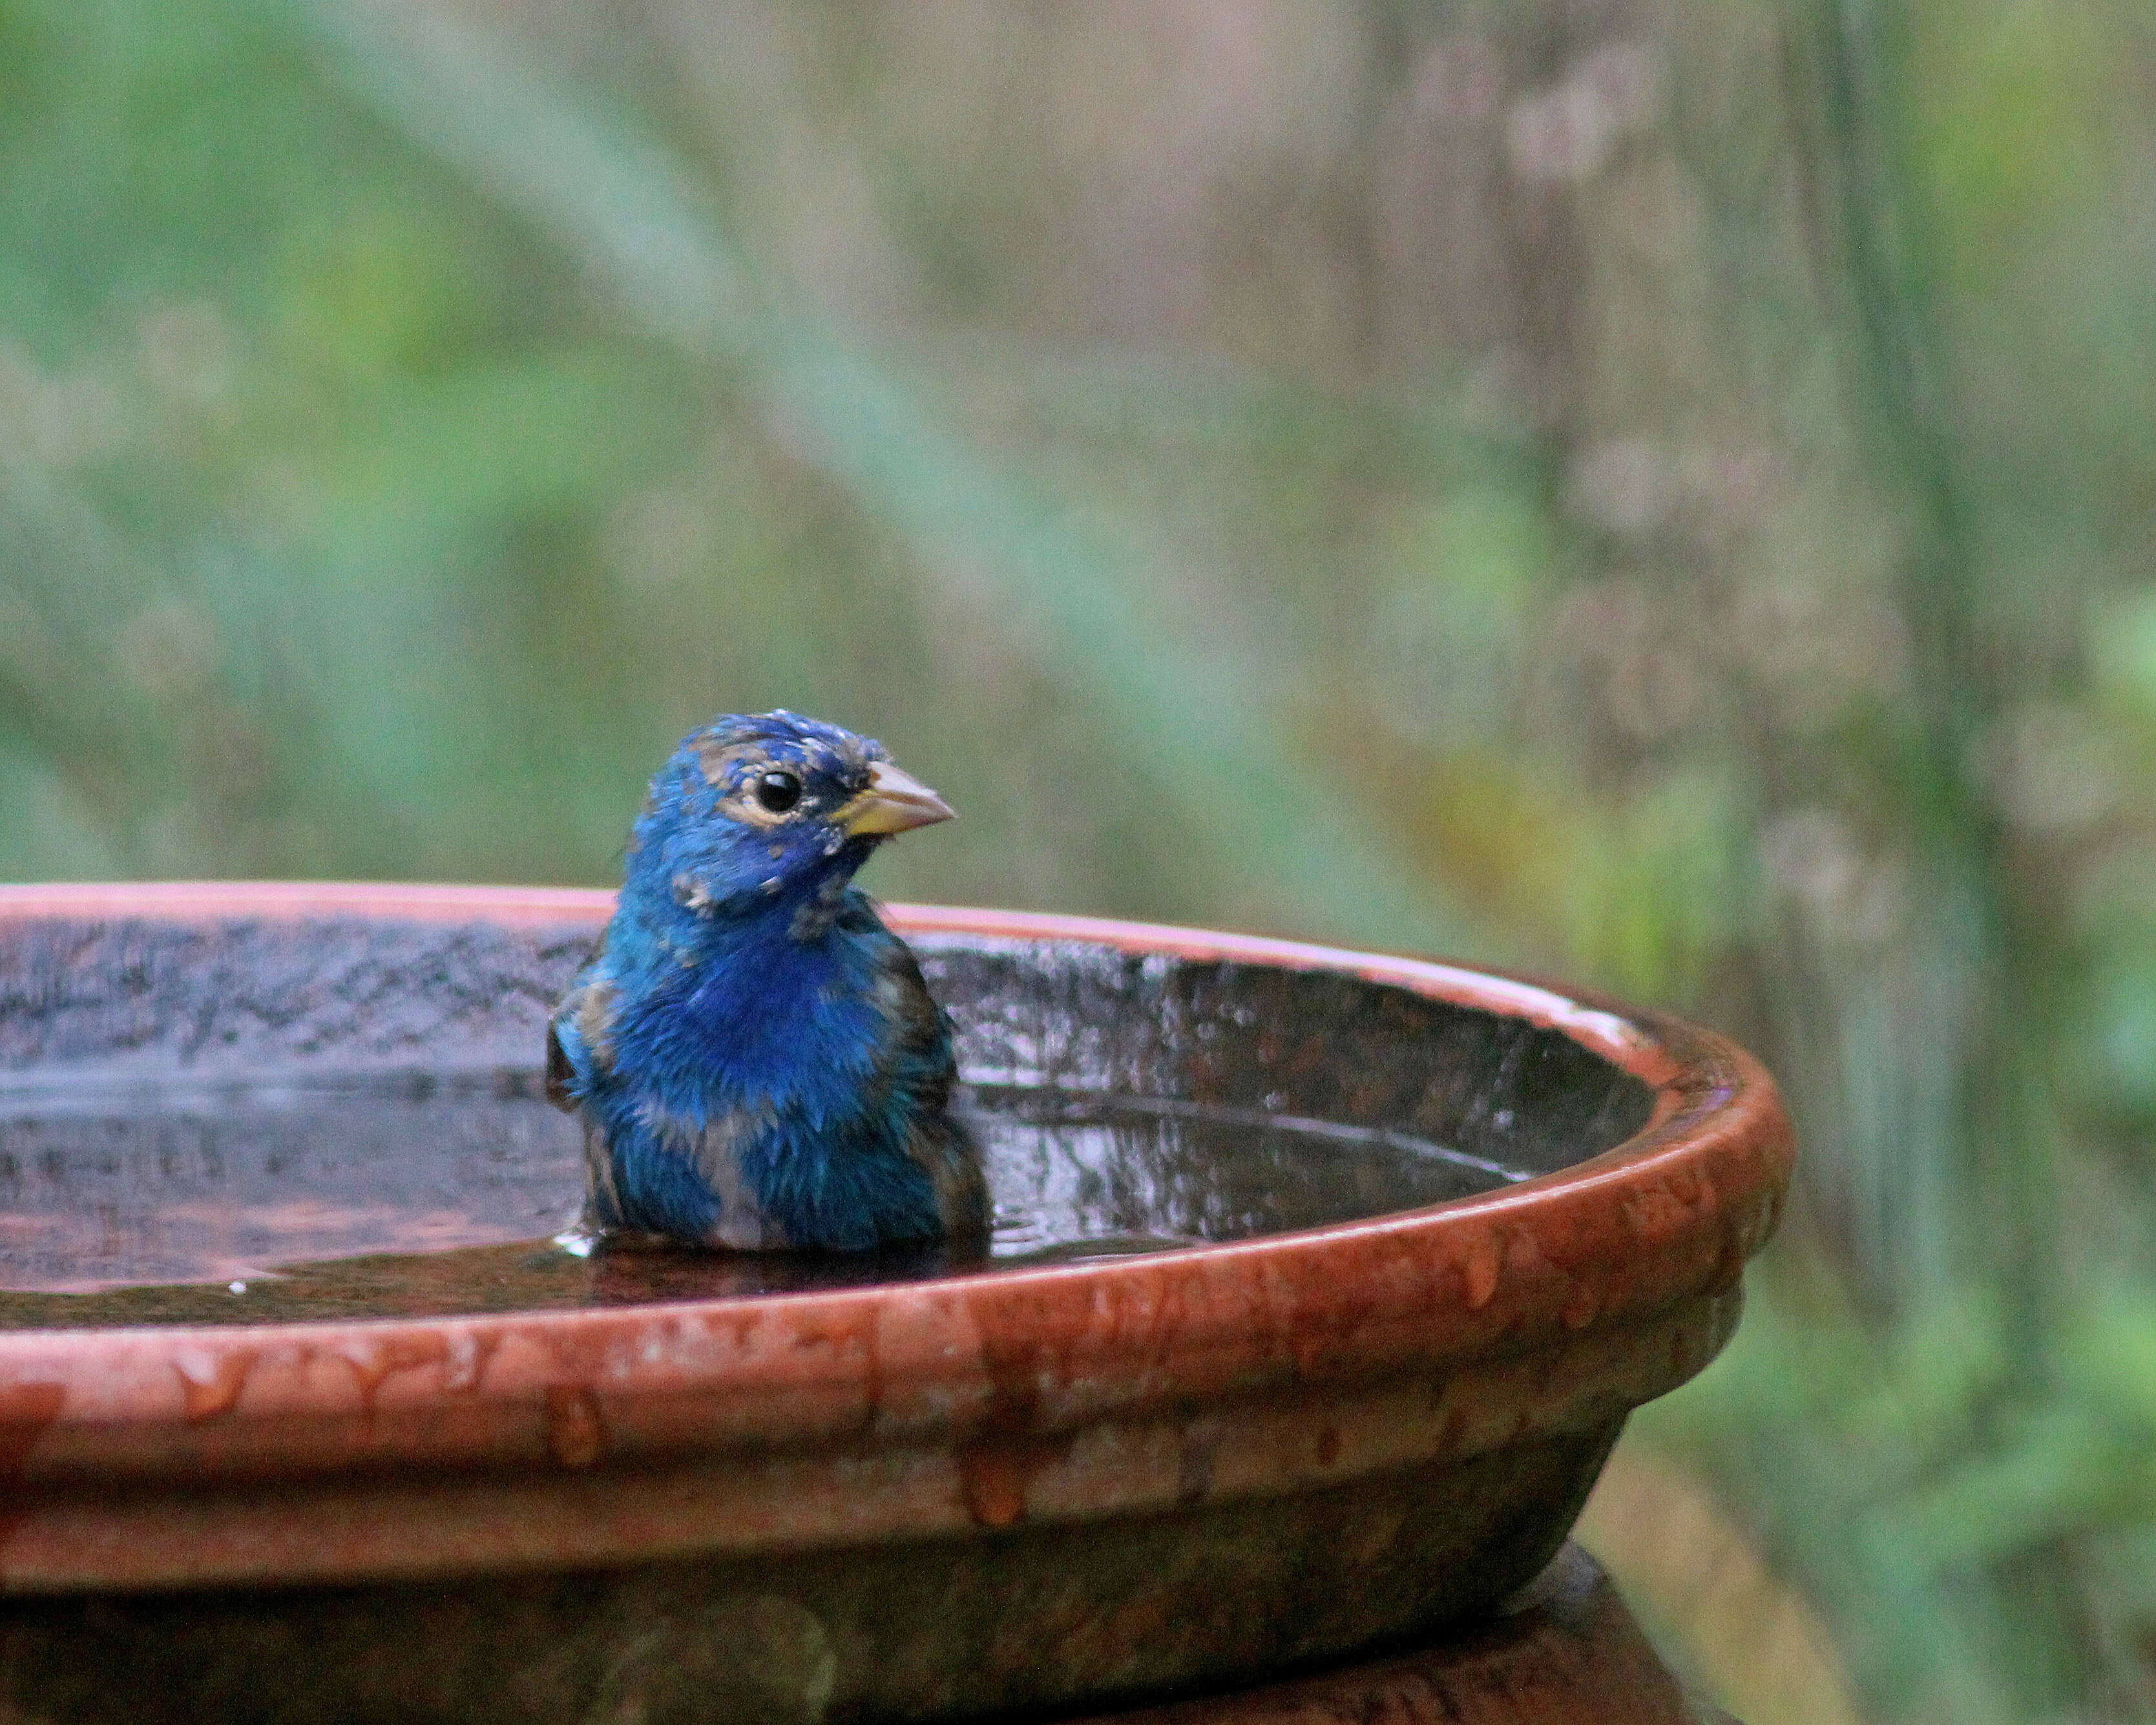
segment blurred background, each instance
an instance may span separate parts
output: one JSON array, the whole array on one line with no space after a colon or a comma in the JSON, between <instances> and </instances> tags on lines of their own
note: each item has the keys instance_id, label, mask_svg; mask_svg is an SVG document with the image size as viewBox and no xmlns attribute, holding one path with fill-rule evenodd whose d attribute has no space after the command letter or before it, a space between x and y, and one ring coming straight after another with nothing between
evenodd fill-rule
<instances>
[{"instance_id":1,"label":"blurred background","mask_svg":"<svg viewBox=\"0 0 2156 1725\"><path fill-rule=\"evenodd\" d=\"M645 777L681 732L718 711L789 705L879 735L965 818L877 861L881 894L1203 922L1527 965L1698 1015L1758 1050L1785 1082L1806 1149L1797 1200L1725 1358L1635 1420L1584 1528L1677 1662L1753 1722L2156 1719L2156 18L2129 0L0 0L0 876L286 875L608 883Z\"/></svg>"}]
</instances>

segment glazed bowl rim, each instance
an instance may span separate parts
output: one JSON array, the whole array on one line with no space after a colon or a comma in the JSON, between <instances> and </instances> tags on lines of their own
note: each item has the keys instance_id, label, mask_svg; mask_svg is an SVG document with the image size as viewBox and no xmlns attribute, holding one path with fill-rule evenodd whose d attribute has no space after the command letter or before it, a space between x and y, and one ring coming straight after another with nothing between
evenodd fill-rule
<instances>
[{"instance_id":1,"label":"glazed bowl rim","mask_svg":"<svg viewBox=\"0 0 2156 1725\"><path fill-rule=\"evenodd\" d=\"M0 1332L0 1387L44 1373L90 1391L83 1417L168 1423L178 1417L172 1362L185 1353L310 1356L342 1336L385 1358L432 1358L420 1341L536 1334L606 1353L610 1395L665 1395L721 1373L731 1393L752 1394L765 1371L664 1343L706 1322L756 1314L798 1337L840 1323L880 1327L888 1341L880 1373L960 1378L979 1375L980 1337L1013 1312L1044 1322L1109 1305L1156 1312L1173 1297L1177 1359L1239 1355L1253 1321L1323 1337L1327 1368L1363 1378L1412 1353L1469 1357L1500 1343L1651 1314L1687 1297L1727 1293L1774 1224L1794 1150L1773 1081L1751 1056L1716 1034L1589 992L1490 970L1255 936L1054 914L892 903L885 907L901 933L1100 943L1121 951L1339 973L1555 1029L1651 1086L1656 1098L1647 1125L1620 1143L1560 1171L1432 1206L1241 1240L1085 1262L966 1272L906 1282L599 1307L485 1314ZM0 925L54 919L192 922L352 916L542 929L600 925L614 900L607 890L352 883L182 882L0 886ZM357 1405L353 1384L296 1368L251 1402L262 1414L350 1414ZM526 1348L470 1388L480 1401L526 1400L563 1374ZM776 1360L773 1387L832 1384L859 1373L859 1362ZM1156 1399L1175 1393L1178 1373L1154 1350L1150 1376L1131 1392ZM1173 1291L1194 1276L1207 1297L1187 1301Z\"/></svg>"}]
</instances>

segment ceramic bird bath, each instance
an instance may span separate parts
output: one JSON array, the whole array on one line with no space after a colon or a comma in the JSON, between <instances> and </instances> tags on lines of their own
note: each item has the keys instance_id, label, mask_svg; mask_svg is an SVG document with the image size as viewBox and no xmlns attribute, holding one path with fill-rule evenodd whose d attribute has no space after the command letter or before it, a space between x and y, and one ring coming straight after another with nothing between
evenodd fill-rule
<instances>
[{"instance_id":1,"label":"ceramic bird bath","mask_svg":"<svg viewBox=\"0 0 2156 1725\"><path fill-rule=\"evenodd\" d=\"M1740 1050L1688 1025L1560 989L1435 964L1193 931L967 910L891 906L950 1013L998 1214L993 1256L964 1263L921 1250L857 1260L566 1249L552 1242L582 1196L576 1128L538 1095L545 1014L608 911L608 894L537 890L203 885L0 889L0 1714L56 1720L888 1721L1109 1706L1337 1660L1480 1612L1537 1574L1561 1543L1629 1409L1697 1373L1736 1324L1743 1265L1770 1233L1790 1166L1790 1134L1770 1081Z\"/></svg>"}]
</instances>

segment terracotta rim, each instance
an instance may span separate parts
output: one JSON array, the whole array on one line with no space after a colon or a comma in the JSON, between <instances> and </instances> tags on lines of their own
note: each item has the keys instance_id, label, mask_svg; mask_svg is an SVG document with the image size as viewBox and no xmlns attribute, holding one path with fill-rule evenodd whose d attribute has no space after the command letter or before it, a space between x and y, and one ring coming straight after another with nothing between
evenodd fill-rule
<instances>
[{"instance_id":1,"label":"terracotta rim","mask_svg":"<svg viewBox=\"0 0 2156 1725\"><path fill-rule=\"evenodd\" d=\"M893 904L892 921L907 932L1097 942L1127 950L1344 973L1554 1027L1656 1086L1655 1117L1631 1140L1563 1172L1443 1205L1309 1230L1101 1262L979 1273L874 1287L508 1315L0 1333L0 1475L90 1481L205 1470L257 1479L400 1464L530 1463L536 1449L574 1468L560 1435L585 1420L606 1455L841 1443L1058 1428L1286 1381L1370 1384L1400 1370L1563 1342L1586 1329L1634 1328L1680 1302L1723 1299L1772 1230L1794 1156L1790 1132L1771 1080L1749 1055L1716 1034L1577 991L1445 964L1225 933L1049 915ZM540 928L599 924L613 896L598 891L346 884L182 883L0 887L0 924L56 917L175 921L354 916ZM1705 1362L1670 1360L1673 1383Z\"/></svg>"}]
</instances>

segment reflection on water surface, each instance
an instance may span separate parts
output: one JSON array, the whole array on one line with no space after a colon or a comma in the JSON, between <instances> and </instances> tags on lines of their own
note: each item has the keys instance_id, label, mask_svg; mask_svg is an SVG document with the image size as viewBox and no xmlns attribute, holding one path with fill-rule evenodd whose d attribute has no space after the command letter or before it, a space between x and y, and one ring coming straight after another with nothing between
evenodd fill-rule
<instances>
[{"instance_id":1,"label":"reflection on water surface","mask_svg":"<svg viewBox=\"0 0 2156 1725\"><path fill-rule=\"evenodd\" d=\"M965 1104L987 1158L998 1220L988 1264L955 1265L940 1248L849 1257L741 1256L635 1245L580 1254L553 1242L578 1210L582 1178L577 1127L538 1097L531 1075L508 1071L456 1078L131 1089L90 1083L0 1096L0 1327L411 1316L628 1303L824 1287L1234 1240L1417 1207L1491 1189L1527 1173L1400 1134L1184 1101L1008 1086L978 1086Z\"/></svg>"}]
</instances>

